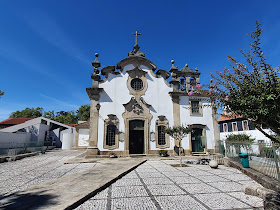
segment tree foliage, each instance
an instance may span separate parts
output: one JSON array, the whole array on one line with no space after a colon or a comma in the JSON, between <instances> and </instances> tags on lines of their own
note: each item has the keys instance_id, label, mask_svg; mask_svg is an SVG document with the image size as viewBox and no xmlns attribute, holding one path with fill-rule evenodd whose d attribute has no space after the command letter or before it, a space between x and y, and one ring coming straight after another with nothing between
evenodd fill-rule
<instances>
[{"instance_id":1,"label":"tree foliage","mask_svg":"<svg viewBox=\"0 0 280 210\"><path fill-rule=\"evenodd\" d=\"M75 110L69 111L60 111L55 113L54 111L44 111L43 108L39 107L35 108L27 108L21 111L18 111L11 113L10 118L33 118L40 117L42 116L55 121L65 124L74 124L78 123L78 120L85 121L89 120L90 116L90 105L82 105L78 110L74 111Z\"/></svg>"},{"instance_id":2,"label":"tree foliage","mask_svg":"<svg viewBox=\"0 0 280 210\"><path fill-rule=\"evenodd\" d=\"M88 104L84 105L82 105L77 111L77 115L78 119L82 121L86 121L89 120L90 116L90 105Z\"/></svg>"},{"instance_id":3,"label":"tree foliage","mask_svg":"<svg viewBox=\"0 0 280 210\"><path fill-rule=\"evenodd\" d=\"M250 50L247 52L241 51L242 56L244 56L248 65L238 62L235 58L228 56L229 59L232 63L231 68L226 68L221 72L216 72L216 75L211 75L215 81L215 90L212 95L213 99L217 101L217 105L223 108L226 108L227 112L231 113L235 115L240 115L247 118L251 121L255 123L257 129L261 131L265 135L275 142L279 142L278 140L268 133L263 130L261 125L267 126L274 132L280 136L280 80L279 78L280 68L274 68L268 63L260 46L261 45L260 38L262 31L260 24L257 20L256 30L248 35L254 40L250 45Z\"/></svg>"},{"instance_id":4,"label":"tree foliage","mask_svg":"<svg viewBox=\"0 0 280 210\"><path fill-rule=\"evenodd\" d=\"M43 109L42 107L38 107L36 108L27 108L21 111L12 112L10 116L10 118L32 118L41 117L43 114Z\"/></svg>"},{"instance_id":5,"label":"tree foliage","mask_svg":"<svg viewBox=\"0 0 280 210\"><path fill-rule=\"evenodd\" d=\"M0 90L0 99L2 95L3 97L4 94L5 93Z\"/></svg>"},{"instance_id":6,"label":"tree foliage","mask_svg":"<svg viewBox=\"0 0 280 210\"><path fill-rule=\"evenodd\" d=\"M192 130L191 128L186 127L182 125L180 126L176 126L169 128L165 129L165 133L166 133L171 136L176 140L179 142L179 150L180 162L180 166L182 166L182 161L180 147L181 147L181 143L182 139L188 135Z\"/></svg>"}]
</instances>

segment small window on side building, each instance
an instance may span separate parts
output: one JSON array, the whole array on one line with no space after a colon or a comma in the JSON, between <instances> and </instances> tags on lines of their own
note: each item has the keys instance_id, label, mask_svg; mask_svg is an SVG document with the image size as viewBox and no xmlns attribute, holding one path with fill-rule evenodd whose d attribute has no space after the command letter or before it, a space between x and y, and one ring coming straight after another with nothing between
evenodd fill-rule
<instances>
[{"instance_id":1,"label":"small window on side building","mask_svg":"<svg viewBox=\"0 0 280 210\"><path fill-rule=\"evenodd\" d=\"M228 132L228 128L227 123L223 123L223 132Z\"/></svg>"},{"instance_id":2,"label":"small window on side building","mask_svg":"<svg viewBox=\"0 0 280 210\"><path fill-rule=\"evenodd\" d=\"M232 127L233 131L238 131L237 123L236 122L232 122Z\"/></svg>"},{"instance_id":3,"label":"small window on side building","mask_svg":"<svg viewBox=\"0 0 280 210\"><path fill-rule=\"evenodd\" d=\"M243 120L243 130L249 130L248 121L249 120Z\"/></svg>"}]
</instances>

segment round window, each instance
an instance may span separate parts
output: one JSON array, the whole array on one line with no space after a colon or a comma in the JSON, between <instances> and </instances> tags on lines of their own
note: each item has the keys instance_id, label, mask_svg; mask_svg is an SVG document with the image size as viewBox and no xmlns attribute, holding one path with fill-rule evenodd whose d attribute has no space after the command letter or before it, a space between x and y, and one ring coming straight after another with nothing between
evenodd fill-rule
<instances>
[{"instance_id":1,"label":"round window","mask_svg":"<svg viewBox=\"0 0 280 210\"><path fill-rule=\"evenodd\" d=\"M134 78L134 80L133 78L131 82L131 86L134 90L138 91L142 89L143 87L143 81L142 80L138 78Z\"/></svg>"}]
</instances>

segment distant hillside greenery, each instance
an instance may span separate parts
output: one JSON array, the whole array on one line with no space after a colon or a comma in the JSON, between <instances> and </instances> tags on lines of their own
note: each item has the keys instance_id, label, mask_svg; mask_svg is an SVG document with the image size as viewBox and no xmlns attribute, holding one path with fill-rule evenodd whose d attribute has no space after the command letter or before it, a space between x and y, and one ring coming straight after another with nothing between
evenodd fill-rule
<instances>
[{"instance_id":1,"label":"distant hillside greenery","mask_svg":"<svg viewBox=\"0 0 280 210\"><path fill-rule=\"evenodd\" d=\"M14 112L11 113L10 118L35 118L40 117L42 116L55 121L65 124L77 124L79 119L81 121L85 121L89 120L90 116L90 105L86 104L87 105L82 105L78 110L74 111L75 110L69 111L61 111L57 112L51 111L44 111L43 107L31 108L27 108L23 110Z\"/></svg>"}]
</instances>

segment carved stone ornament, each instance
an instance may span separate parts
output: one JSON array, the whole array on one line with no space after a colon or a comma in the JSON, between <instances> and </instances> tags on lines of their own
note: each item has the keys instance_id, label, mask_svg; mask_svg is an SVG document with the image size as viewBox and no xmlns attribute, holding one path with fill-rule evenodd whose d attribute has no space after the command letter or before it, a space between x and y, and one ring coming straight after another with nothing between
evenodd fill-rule
<instances>
[{"instance_id":1,"label":"carved stone ornament","mask_svg":"<svg viewBox=\"0 0 280 210\"><path fill-rule=\"evenodd\" d=\"M103 88L86 88L86 91L88 95L91 100L99 100L100 96L100 94L103 90Z\"/></svg>"},{"instance_id":2,"label":"carved stone ornament","mask_svg":"<svg viewBox=\"0 0 280 210\"><path fill-rule=\"evenodd\" d=\"M150 109L148 108L152 105L150 105L145 102L143 98L140 98L140 102L137 102L137 101L133 96L130 101L126 104L124 104L124 106L127 112L132 112L138 115L143 114L144 114L144 107L142 106L146 106L146 109Z\"/></svg>"},{"instance_id":3,"label":"carved stone ornament","mask_svg":"<svg viewBox=\"0 0 280 210\"><path fill-rule=\"evenodd\" d=\"M146 75L144 74L148 73L143 70L137 65L134 69L130 70L127 71L127 72L131 78L140 78L144 76Z\"/></svg>"}]
</instances>

